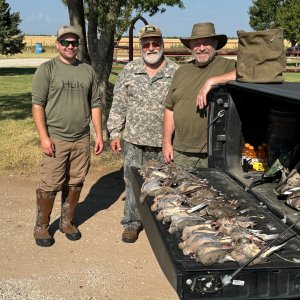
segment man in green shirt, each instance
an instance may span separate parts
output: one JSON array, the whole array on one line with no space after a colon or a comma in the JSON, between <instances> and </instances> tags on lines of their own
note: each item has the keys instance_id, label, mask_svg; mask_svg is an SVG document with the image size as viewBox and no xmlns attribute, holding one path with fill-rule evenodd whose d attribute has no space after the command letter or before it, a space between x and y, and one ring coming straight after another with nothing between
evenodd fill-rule
<instances>
[{"instance_id":1,"label":"man in green shirt","mask_svg":"<svg viewBox=\"0 0 300 300\"><path fill-rule=\"evenodd\" d=\"M206 104L206 96L209 91L214 85L227 82L236 78L235 61L221 57L216 55L216 50L221 49L227 42L227 35L216 35L213 23L198 23L193 26L191 37L181 39L182 43L192 50L193 61L180 67L175 74L166 97L164 119L163 152L164 160L168 163L174 160L179 165L187 167L207 167L207 117L205 108Z\"/></svg>"},{"instance_id":2,"label":"man in green shirt","mask_svg":"<svg viewBox=\"0 0 300 300\"><path fill-rule=\"evenodd\" d=\"M42 151L41 168L41 178L36 191L37 199L37 216L34 231L34 237L37 245L47 247L53 245L54 241L48 230L51 212L57 192L62 191L62 209L59 227L60 231L64 233L68 239L73 241L81 238L81 234L77 227L72 222L85 177L89 169L90 153L90 130L89 126L91 118L96 133L95 146L95 153L100 154L103 149L103 144L101 124L101 104L95 72L90 65L80 62L76 57L78 50L80 36L77 28L72 26L64 26L59 28L55 44L59 53L57 57L46 62L39 67L34 75L32 89L32 111L35 124L38 131Z\"/></svg>"}]
</instances>

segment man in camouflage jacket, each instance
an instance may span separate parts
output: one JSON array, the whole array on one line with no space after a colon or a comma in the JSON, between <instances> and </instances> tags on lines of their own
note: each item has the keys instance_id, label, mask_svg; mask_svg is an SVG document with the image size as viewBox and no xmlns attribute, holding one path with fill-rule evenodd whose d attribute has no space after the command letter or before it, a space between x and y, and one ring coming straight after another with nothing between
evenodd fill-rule
<instances>
[{"instance_id":1,"label":"man in camouflage jacket","mask_svg":"<svg viewBox=\"0 0 300 300\"><path fill-rule=\"evenodd\" d=\"M110 134L111 142L111 149L115 154L120 153L121 149L121 144L120 139L124 139L124 175L126 198L123 218L121 222L124 228L122 239L123 242L131 243L136 241L142 226L130 177L131 167L140 167L142 164L151 159L162 160L162 147L164 100L173 77L178 65L163 56L164 46L161 31L157 26L151 25L147 25L139 31L139 38L142 57L127 64L119 76L115 85L113 101L108 120L107 126Z\"/></svg>"}]
</instances>

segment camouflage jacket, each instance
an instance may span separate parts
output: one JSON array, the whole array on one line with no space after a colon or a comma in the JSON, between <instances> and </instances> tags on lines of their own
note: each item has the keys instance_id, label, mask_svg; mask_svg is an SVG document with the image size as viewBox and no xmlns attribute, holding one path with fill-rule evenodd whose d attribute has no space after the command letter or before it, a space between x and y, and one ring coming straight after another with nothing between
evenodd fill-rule
<instances>
[{"instance_id":1,"label":"camouflage jacket","mask_svg":"<svg viewBox=\"0 0 300 300\"><path fill-rule=\"evenodd\" d=\"M155 147L162 147L163 122L163 116L165 105L164 101L174 74L178 67L178 65L165 57L165 64L153 78L150 78L145 69L144 60L141 58L128 63L120 74L115 85L113 101L107 124L111 139L124 137L123 139L133 144L150 146Z\"/></svg>"}]
</instances>

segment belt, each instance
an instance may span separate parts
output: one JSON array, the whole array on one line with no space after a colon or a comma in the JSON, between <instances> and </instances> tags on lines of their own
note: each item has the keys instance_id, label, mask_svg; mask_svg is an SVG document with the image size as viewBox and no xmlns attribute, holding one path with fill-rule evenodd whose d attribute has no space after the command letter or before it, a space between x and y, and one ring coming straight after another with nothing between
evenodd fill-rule
<instances>
[{"instance_id":1,"label":"belt","mask_svg":"<svg viewBox=\"0 0 300 300\"><path fill-rule=\"evenodd\" d=\"M162 148L160 147L144 146L137 145L139 146L136 147L140 148L143 152L155 152L157 153L162 151Z\"/></svg>"},{"instance_id":2,"label":"belt","mask_svg":"<svg viewBox=\"0 0 300 300\"><path fill-rule=\"evenodd\" d=\"M185 156L190 157L197 157L202 159L206 159L208 157L208 153L190 152L188 152L180 151L177 150L175 151Z\"/></svg>"}]
</instances>

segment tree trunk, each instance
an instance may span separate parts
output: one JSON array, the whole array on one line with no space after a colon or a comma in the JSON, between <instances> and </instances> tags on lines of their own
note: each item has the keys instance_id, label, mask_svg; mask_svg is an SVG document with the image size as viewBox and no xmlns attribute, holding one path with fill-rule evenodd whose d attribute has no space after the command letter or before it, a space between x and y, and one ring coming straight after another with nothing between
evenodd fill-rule
<instances>
[{"instance_id":1,"label":"tree trunk","mask_svg":"<svg viewBox=\"0 0 300 300\"><path fill-rule=\"evenodd\" d=\"M120 9L120 0L110 1L110 4L107 8L107 22L103 24L98 25L99 16L98 12L99 4L99 0L89 0L88 34L88 40L91 64L95 71L99 85L101 99L106 106L108 84L113 62L114 41L115 25L115 21L118 17ZM103 112L103 136L106 140L108 136L106 125L106 111ZM103 28L98 36L98 27ZM112 23L109 23L110 19Z\"/></svg>"},{"instance_id":2,"label":"tree trunk","mask_svg":"<svg viewBox=\"0 0 300 300\"><path fill-rule=\"evenodd\" d=\"M83 0L66 0L67 3L69 15L70 24L79 28L80 32L80 38L81 42L79 46L79 51L78 56L79 60L80 60L89 64L90 64L90 58L88 53L86 36L85 23L84 13Z\"/></svg>"},{"instance_id":3,"label":"tree trunk","mask_svg":"<svg viewBox=\"0 0 300 300\"><path fill-rule=\"evenodd\" d=\"M70 18L70 24L78 26L82 33L81 37L80 54L78 58L83 61L91 64L95 71L100 92L101 100L105 107L107 98L109 76L111 72L113 62L114 42L114 37L116 25L120 12L121 5L124 4L124 0L88 0L88 48L86 38L84 12L83 0L66 0ZM106 111L104 108L103 113L103 138L107 139L108 135L106 127ZM99 4L102 9L101 17L99 14Z\"/></svg>"}]
</instances>

